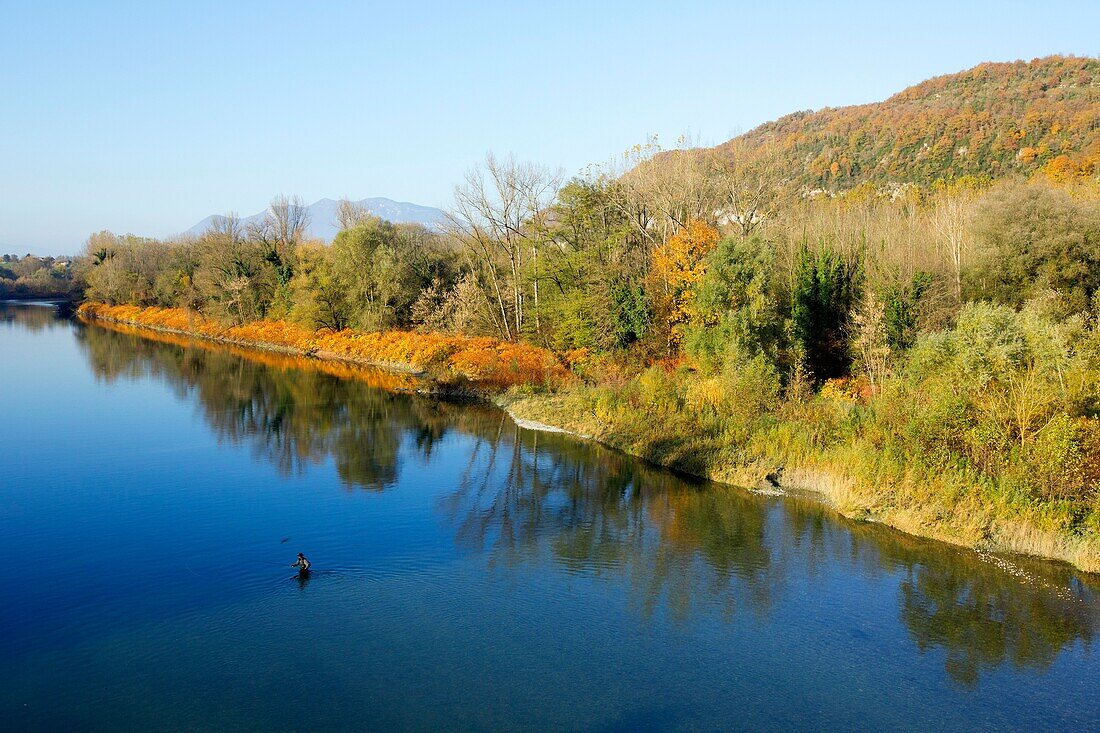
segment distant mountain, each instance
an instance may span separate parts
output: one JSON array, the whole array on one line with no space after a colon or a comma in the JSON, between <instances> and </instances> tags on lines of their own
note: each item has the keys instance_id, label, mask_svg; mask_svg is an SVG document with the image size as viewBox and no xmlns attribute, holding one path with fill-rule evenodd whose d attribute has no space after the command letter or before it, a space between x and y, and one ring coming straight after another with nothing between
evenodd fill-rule
<instances>
[{"instance_id":1,"label":"distant mountain","mask_svg":"<svg viewBox=\"0 0 1100 733\"><path fill-rule=\"evenodd\" d=\"M927 80L878 103L793 113L760 126L713 149L737 159L778 167L790 180L810 188L846 189L864 182L932 184L936 179L950 180L967 175L996 178L1043 169L1055 176L1100 174L1100 58L1052 56L1027 62L985 63L968 70Z\"/></svg>"},{"instance_id":2,"label":"distant mountain","mask_svg":"<svg viewBox=\"0 0 1100 733\"><path fill-rule=\"evenodd\" d=\"M417 223L434 230L441 229L447 219L444 212L436 208L392 200L384 197L362 199L357 202L374 215L394 223ZM309 206L310 222L307 232L309 237L331 242L339 230L336 221L338 202L325 197ZM183 233L198 236L207 230L218 215L210 215ZM241 218L243 224L259 221L264 215L264 211L253 215Z\"/></svg>"}]
</instances>

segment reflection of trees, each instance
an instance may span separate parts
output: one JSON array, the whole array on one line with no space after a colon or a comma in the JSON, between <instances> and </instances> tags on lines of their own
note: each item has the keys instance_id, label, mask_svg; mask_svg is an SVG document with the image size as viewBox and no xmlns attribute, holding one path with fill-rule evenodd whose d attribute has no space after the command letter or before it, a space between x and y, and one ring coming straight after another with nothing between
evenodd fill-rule
<instances>
[{"instance_id":1,"label":"reflection of trees","mask_svg":"<svg viewBox=\"0 0 1100 733\"><path fill-rule=\"evenodd\" d=\"M1098 617L1095 584L1067 568L1047 563L1029 564L1025 581L972 553L868 524L841 522L813 501L785 500L781 507L735 490L695 486L632 458L563 436L520 430L498 410L473 405L453 406L377 388L392 385L373 372L263 354L250 354L163 339L158 341L91 325L77 331L92 367L104 379L159 377L183 395L193 395L210 425L222 439L254 446L258 455L291 473L330 457L346 485L380 490L397 483L402 445L427 459L449 430L469 436L472 446L453 490L440 499L440 510L454 525L457 544L486 554L506 568L546 560L575 573L625 577L644 613L663 608L683 619L704 604L731 613L740 608L766 614L787 593L805 593L790 578L806 576L812 585L829 568L873 576L898 585L899 616L919 650L943 649L948 673L961 684L975 684L982 673L1005 664L1041 670L1078 639L1090 645Z\"/></svg>"},{"instance_id":2,"label":"reflection of trees","mask_svg":"<svg viewBox=\"0 0 1100 733\"><path fill-rule=\"evenodd\" d=\"M57 318L57 307L50 305L11 302L7 303L0 302L0 322L7 324L14 324L29 331L35 332L59 326L64 323Z\"/></svg>"},{"instance_id":3,"label":"reflection of trees","mask_svg":"<svg viewBox=\"0 0 1100 733\"><path fill-rule=\"evenodd\" d=\"M257 453L278 466L283 473L301 472L305 466L332 455L340 478L348 485L380 490L394 483L397 475L397 454L402 433L416 423L407 402L391 394L316 372L286 372L270 369L236 357L222 357L216 352L203 352L204 367L197 396L207 418L219 437L237 443L252 442Z\"/></svg>"},{"instance_id":4,"label":"reflection of trees","mask_svg":"<svg viewBox=\"0 0 1100 733\"><path fill-rule=\"evenodd\" d=\"M716 604L730 613L739 606L764 614L785 591L804 593L788 581L796 570L812 578L837 567L898 582L900 618L919 649L942 648L947 654L946 670L957 682L974 684L982 671L1006 664L1043 670L1063 650L1079 640L1089 644L1098 618L1094 584L1065 567L1039 562L1028 564L1025 580L976 554L870 524L841 521L814 501L787 500L773 516L768 504L736 490L689 486L670 474L608 450L559 436L520 431L506 418L489 416L476 434L481 437L455 492L443 499L443 509L456 523L459 543L512 564L546 556L576 572L619 574L628 577L647 614L663 603L677 617L686 617L700 603Z\"/></svg>"},{"instance_id":5,"label":"reflection of trees","mask_svg":"<svg viewBox=\"0 0 1100 733\"><path fill-rule=\"evenodd\" d=\"M946 653L945 669L953 680L969 687L977 683L981 673L1008 663L1021 668L1046 669L1062 650L1079 640L1090 645L1098 618L1096 586L1066 566L1018 558L1013 560L1014 571L1008 572L989 557L863 523L844 525L826 521L820 512L794 511L785 514L792 542L806 544L810 565L841 562L861 566L870 572L891 573L899 578L899 616L921 652L939 648Z\"/></svg>"},{"instance_id":6,"label":"reflection of trees","mask_svg":"<svg viewBox=\"0 0 1100 733\"><path fill-rule=\"evenodd\" d=\"M1076 593L1051 585L1039 575L1026 581L976 560L972 557L954 558L955 562L910 566L908 575L900 588L901 617L914 641L922 651L940 647L946 654L945 668L953 679L966 686L975 686L981 673L1010 662L1014 667L1043 670L1049 667L1061 651L1079 641L1090 646L1097 617L1095 591L1078 585Z\"/></svg>"},{"instance_id":7,"label":"reflection of trees","mask_svg":"<svg viewBox=\"0 0 1100 733\"><path fill-rule=\"evenodd\" d=\"M338 473L345 485L380 490L395 483L397 477L398 451L403 435L408 433L421 445L425 445L425 433L437 439L443 419L429 402L373 388L355 379L341 379L323 371L278 369L222 349L188 348L185 344L167 343L93 325L80 329L81 342L96 373L106 379L155 377L168 383L180 394L193 394L215 435L234 444L251 444L257 455L274 464L284 473L297 473L331 455Z\"/></svg>"},{"instance_id":8,"label":"reflection of trees","mask_svg":"<svg viewBox=\"0 0 1100 733\"><path fill-rule=\"evenodd\" d=\"M951 677L967 686L975 684L981 671L992 669L1006 662L1018 667L1045 669L1053 662L1060 650L1078 639L1091 643L1095 612L1081 599L1023 586L1009 575L999 572L974 573L972 567L954 566L933 568L920 566L913 568L901 587L901 616L921 651L936 647L942 647L947 653L946 668Z\"/></svg>"},{"instance_id":9,"label":"reflection of trees","mask_svg":"<svg viewBox=\"0 0 1100 733\"><path fill-rule=\"evenodd\" d=\"M685 617L697 602L716 602L731 610L740 601L758 610L765 610L779 574L772 573L770 553L765 543L763 508L745 497L693 487L665 472L618 454L560 436L521 431L506 417L496 416L494 428L477 432L483 437L469 457L456 491L442 499L442 509L456 524L459 543L511 564L544 555L575 572L612 573L628 575L646 613L663 603L678 617Z\"/></svg>"}]
</instances>

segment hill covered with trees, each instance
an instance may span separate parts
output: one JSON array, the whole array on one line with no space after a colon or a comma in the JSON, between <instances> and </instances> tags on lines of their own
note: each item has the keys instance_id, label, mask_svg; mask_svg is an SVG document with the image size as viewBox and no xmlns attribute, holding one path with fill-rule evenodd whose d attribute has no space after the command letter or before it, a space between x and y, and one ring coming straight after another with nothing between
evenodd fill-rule
<instances>
[{"instance_id":1,"label":"hill covered with trees","mask_svg":"<svg viewBox=\"0 0 1100 733\"><path fill-rule=\"evenodd\" d=\"M939 179L950 181L966 176L991 179L1043 170L1055 178L1084 177L1100 172L1100 58L1051 56L1027 62L985 63L968 70L927 80L878 103L793 113L760 126L718 147L717 152L755 160L780 168L788 179L809 189L843 190L863 183L928 185Z\"/></svg>"}]
</instances>

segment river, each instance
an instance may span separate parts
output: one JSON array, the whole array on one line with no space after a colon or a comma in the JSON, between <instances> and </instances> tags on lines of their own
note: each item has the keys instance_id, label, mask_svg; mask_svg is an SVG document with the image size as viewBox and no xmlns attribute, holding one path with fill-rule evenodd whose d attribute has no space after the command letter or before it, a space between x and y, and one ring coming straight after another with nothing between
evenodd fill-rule
<instances>
[{"instance_id":1,"label":"river","mask_svg":"<svg viewBox=\"0 0 1100 733\"><path fill-rule=\"evenodd\" d=\"M436 401L399 391L407 377L70 321L38 304L0 304L0 555L6 563L0 618L0 726L7 730L961 730L1100 729L1100 658L1093 639L1100 624L1100 580L1056 563L987 556L843 518L808 498L761 495L680 477L570 436L523 430L494 407ZM289 567L300 550L315 563L308 581Z\"/></svg>"}]
</instances>

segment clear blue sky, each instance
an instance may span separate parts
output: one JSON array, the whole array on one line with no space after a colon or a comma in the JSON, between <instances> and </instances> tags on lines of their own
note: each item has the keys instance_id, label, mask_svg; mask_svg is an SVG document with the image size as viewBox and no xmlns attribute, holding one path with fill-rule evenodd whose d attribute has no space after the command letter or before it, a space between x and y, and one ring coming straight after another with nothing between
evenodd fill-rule
<instances>
[{"instance_id":1,"label":"clear blue sky","mask_svg":"<svg viewBox=\"0 0 1100 733\"><path fill-rule=\"evenodd\" d=\"M442 207L450 202L454 183L489 150L576 172L589 163L607 160L653 133L669 144L683 132L713 144L789 111L879 100L929 76L961 70L986 60L1028 59L1053 53L1100 54L1100 3L1096 0L1011 2L878 2L454 3L218 2L0 2L0 251L74 253L94 229L162 236L185 229L212 212L258 212L275 193L299 194L305 199L382 196Z\"/></svg>"}]
</instances>

